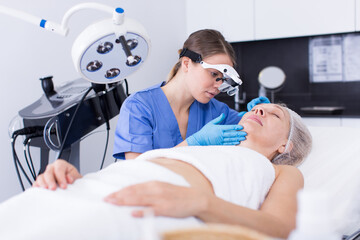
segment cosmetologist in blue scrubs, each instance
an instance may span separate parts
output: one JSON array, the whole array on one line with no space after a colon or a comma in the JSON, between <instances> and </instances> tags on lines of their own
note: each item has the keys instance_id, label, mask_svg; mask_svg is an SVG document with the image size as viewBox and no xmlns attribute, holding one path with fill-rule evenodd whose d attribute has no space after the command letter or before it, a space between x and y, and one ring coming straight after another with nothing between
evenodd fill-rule
<instances>
[{"instance_id":1,"label":"cosmetologist in blue scrubs","mask_svg":"<svg viewBox=\"0 0 360 240\"><path fill-rule=\"evenodd\" d=\"M167 81L133 94L126 99L121 108L115 134L114 152L113 156L118 159L131 159L148 150L163 148L169 148L177 146L216 145L235 145L245 140L246 132L240 131L244 128L238 124L243 114L231 109L224 103L213 98L220 92L219 88L225 81L223 74L228 66L232 68L236 63L235 54L233 48L217 30L205 29L192 33L184 43L183 48L179 50L180 57L170 73ZM251 100L249 110L258 103L268 102L268 99L259 99ZM205 67L205 65L212 66L214 67Z\"/></svg>"},{"instance_id":2,"label":"cosmetologist in blue scrubs","mask_svg":"<svg viewBox=\"0 0 360 240\"><path fill-rule=\"evenodd\" d=\"M182 138L177 121L169 103L164 93L160 87L166 83L164 82L147 89L136 93L128 97L121 108L115 135L114 152L114 157L120 159L124 159L124 152L137 152L141 153L153 149L173 147L184 141ZM205 124L214 119L222 113L226 116L221 124L228 125L237 124L241 118L236 110L230 109L226 104L212 98L208 104L202 104L195 100L190 107L188 124L186 138L199 131Z\"/></svg>"}]
</instances>

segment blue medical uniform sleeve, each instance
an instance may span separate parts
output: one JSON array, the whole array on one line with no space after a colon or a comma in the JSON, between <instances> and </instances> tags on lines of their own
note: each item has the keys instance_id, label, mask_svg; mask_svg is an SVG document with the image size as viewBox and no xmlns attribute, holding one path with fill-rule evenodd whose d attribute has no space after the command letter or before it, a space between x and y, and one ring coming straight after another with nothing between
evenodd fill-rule
<instances>
[{"instance_id":1,"label":"blue medical uniform sleeve","mask_svg":"<svg viewBox=\"0 0 360 240\"><path fill-rule=\"evenodd\" d=\"M213 119L214 119L220 115L222 113L226 114L225 115L225 118L221 124L224 125L229 125L238 124L238 123L241 119L242 118L238 116L238 112L228 107L228 105L215 99L212 99L211 104L212 102L214 110L213 113Z\"/></svg>"},{"instance_id":2,"label":"blue medical uniform sleeve","mask_svg":"<svg viewBox=\"0 0 360 240\"><path fill-rule=\"evenodd\" d=\"M238 116L238 112L230 108L227 109L229 109L228 112L227 118L225 120L225 124L231 125L232 124L238 124L241 119L242 118Z\"/></svg>"},{"instance_id":3,"label":"blue medical uniform sleeve","mask_svg":"<svg viewBox=\"0 0 360 240\"><path fill-rule=\"evenodd\" d=\"M140 101L133 96L131 96L126 99L120 110L117 126L115 132L114 146L113 157L120 159L125 159L125 152L133 152L142 153L149 150L153 149L153 115L150 108L147 107L146 104Z\"/></svg>"}]
</instances>

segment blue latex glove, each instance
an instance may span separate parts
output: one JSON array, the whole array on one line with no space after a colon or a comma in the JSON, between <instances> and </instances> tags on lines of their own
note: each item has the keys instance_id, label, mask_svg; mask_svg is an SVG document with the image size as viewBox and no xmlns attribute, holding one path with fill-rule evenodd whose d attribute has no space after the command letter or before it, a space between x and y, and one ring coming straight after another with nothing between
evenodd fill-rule
<instances>
[{"instance_id":1,"label":"blue latex glove","mask_svg":"<svg viewBox=\"0 0 360 240\"><path fill-rule=\"evenodd\" d=\"M243 112L239 112L238 115L238 116L242 118L245 113L246 115L247 111L241 111Z\"/></svg>"},{"instance_id":2,"label":"blue latex glove","mask_svg":"<svg viewBox=\"0 0 360 240\"><path fill-rule=\"evenodd\" d=\"M261 96L261 97L256 98L250 101L247 105L247 110L250 111L251 111L254 106L258 104L266 103L270 103L269 99L265 97Z\"/></svg>"},{"instance_id":3,"label":"blue latex glove","mask_svg":"<svg viewBox=\"0 0 360 240\"><path fill-rule=\"evenodd\" d=\"M240 131L244 128L240 125L216 125L222 122L226 115L222 114L220 116L214 119L208 123L202 128L200 130L189 137L186 140L189 146L193 146L220 145L236 145L247 138L244 137L248 134L246 132Z\"/></svg>"}]
</instances>

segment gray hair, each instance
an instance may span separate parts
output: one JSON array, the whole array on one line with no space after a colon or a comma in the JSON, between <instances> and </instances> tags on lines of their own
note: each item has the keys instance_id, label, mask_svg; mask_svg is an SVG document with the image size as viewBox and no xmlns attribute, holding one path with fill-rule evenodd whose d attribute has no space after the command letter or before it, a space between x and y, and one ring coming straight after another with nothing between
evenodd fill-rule
<instances>
[{"instance_id":1,"label":"gray hair","mask_svg":"<svg viewBox=\"0 0 360 240\"><path fill-rule=\"evenodd\" d=\"M286 144L284 153L279 154L272 159L272 163L277 164L288 165L292 165L296 166L300 164L307 157L311 150L312 146L312 137L307 127L303 122L300 116L292 110L281 104L279 105L288 111L290 118L290 127L287 144ZM289 149L290 144L292 144L292 148Z\"/></svg>"}]
</instances>

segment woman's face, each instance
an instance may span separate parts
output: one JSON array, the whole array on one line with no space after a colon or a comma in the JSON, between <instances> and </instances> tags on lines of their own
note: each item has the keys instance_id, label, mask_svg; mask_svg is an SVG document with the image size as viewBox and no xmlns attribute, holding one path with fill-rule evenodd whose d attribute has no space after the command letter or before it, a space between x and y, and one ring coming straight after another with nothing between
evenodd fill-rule
<instances>
[{"instance_id":1,"label":"woman's face","mask_svg":"<svg viewBox=\"0 0 360 240\"><path fill-rule=\"evenodd\" d=\"M290 116L287 110L279 105L273 104L258 104L250 111L243 116L239 123L241 125L244 127L244 131L247 132L246 140L239 145L243 146L248 147L265 155L267 158L272 159L274 155L278 152L280 153L284 152L287 141L288 136L290 129Z\"/></svg>"},{"instance_id":2,"label":"woman's face","mask_svg":"<svg viewBox=\"0 0 360 240\"><path fill-rule=\"evenodd\" d=\"M207 103L213 98L221 91L217 90L222 83L222 81L216 81L217 78L222 77L222 73L215 69L207 68L209 69L204 69L199 63L195 63L189 60L188 70L189 69L187 81L188 88L194 98L198 101L202 103ZM225 54L217 54L203 59L205 63L212 64L226 64L232 66L232 62L229 56Z\"/></svg>"}]
</instances>

